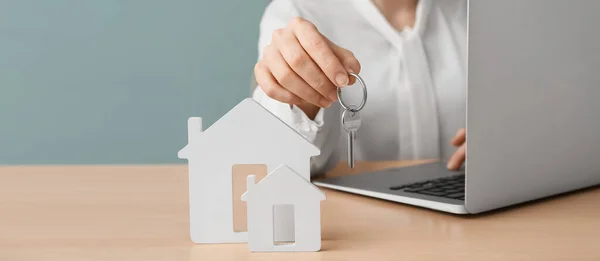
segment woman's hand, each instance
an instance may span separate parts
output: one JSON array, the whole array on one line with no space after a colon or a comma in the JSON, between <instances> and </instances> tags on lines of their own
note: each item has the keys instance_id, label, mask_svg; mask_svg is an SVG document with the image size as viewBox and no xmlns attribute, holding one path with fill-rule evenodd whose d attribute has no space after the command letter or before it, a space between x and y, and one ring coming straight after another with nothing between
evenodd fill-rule
<instances>
[{"instance_id":1,"label":"woman's hand","mask_svg":"<svg viewBox=\"0 0 600 261\"><path fill-rule=\"evenodd\" d=\"M460 128L454 138L452 139L451 144L458 148L457 149L450 159L446 167L451 170L455 170L459 169L464 162L466 158L466 128Z\"/></svg>"},{"instance_id":2,"label":"woman's hand","mask_svg":"<svg viewBox=\"0 0 600 261\"><path fill-rule=\"evenodd\" d=\"M323 36L312 23L302 18L297 17L292 20L287 27L273 31L271 44L265 47L262 59L258 61L254 69L256 80L260 87L269 97L285 103L299 105L318 110L319 107L329 107L337 98L337 87L344 87L355 80L348 77L348 72L360 73L360 65L358 61L350 51L336 45Z\"/></svg>"}]
</instances>

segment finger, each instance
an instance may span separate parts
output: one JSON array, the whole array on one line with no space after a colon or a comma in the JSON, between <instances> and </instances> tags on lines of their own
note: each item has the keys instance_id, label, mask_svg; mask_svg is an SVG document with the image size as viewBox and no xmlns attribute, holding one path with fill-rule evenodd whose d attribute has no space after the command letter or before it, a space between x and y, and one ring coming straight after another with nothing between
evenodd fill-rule
<instances>
[{"instance_id":1,"label":"finger","mask_svg":"<svg viewBox=\"0 0 600 261\"><path fill-rule=\"evenodd\" d=\"M448 162L447 167L448 169L452 170L456 170L460 168L460 167L464 162L466 158L466 147L463 143L463 145L457 149Z\"/></svg>"},{"instance_id":2,"label":"finger","mask_svg":"<svg viewBox=\"0 0 600 261\"><path fill-rule=\"evenodd\" d=\"M277 39L276 44L287 63L297 75L298 75L309 85L323 96L328 98L332 101L337 101L337 92L336 87L327 77L301 46L296 37L292 31L286 30Z\"/></svg>"},{"instance_id":3,"label":"finger","mask_svg":"<svg viewBox=\"0 0 600 261\"><path fill-rule=\"evenodd\" d=\"M279 85L307 102L320 107L329 107L333 102L323 96L311 87L294 72L288 65L278 50L274 48L270 48L265 51L264 58L271 73L277 81Z\"/></svg>"},{"instance_id":4,"label":"finger","mask_svg":"<svg viewBox=\"0 0 600 261\"><path fill-rule=\"evenodd\" d=\"M255 78L259 87L265 92L265 94L271 98L284 103L292 104L296 105L305 103L302 99L280 86L275 79L263 62L259 61L256 65L254 69Z\"/></svg>"},{"instance_id":5,"label":"finger","mask_svg":"<svg viewBox=\"0 0 600 261\"><path fill-rule=\"evenodd\" d=\"M358 60L351 51L348 50L339 46L327 39L329 47L331 45L332 50L341 62L347 72L351 72L359 74L361 69L361 66ZM356 82L356 78L352 77L349 77L349 81L348 85L352 85Z\"/></svg>"},{"instance_id":6,"label":"finger","mask_svg":"<svg viewBox=\"0 0 600 261\"><path fill-rule=\"evenodd\" d=\"M328 77L330 81L340 87L346 86L349 82L349 78L345 69L337 56L336 56L325 38L312 23L301 18L295 18L290 25L290 27L294 32L298 40L306 52Z\"/></svg>"},{"instance_id":7,"label":"finger","mask_svg":"<svg viewBox=\"0 0 600 261\"><path fill-rule=\"evenodd\" d=\"M451 141L451 144L458 147L459 146L461 146L466 140L466 129L464 128L462 128L458 130L455 136Z\"/></svg>"}]
</instances>

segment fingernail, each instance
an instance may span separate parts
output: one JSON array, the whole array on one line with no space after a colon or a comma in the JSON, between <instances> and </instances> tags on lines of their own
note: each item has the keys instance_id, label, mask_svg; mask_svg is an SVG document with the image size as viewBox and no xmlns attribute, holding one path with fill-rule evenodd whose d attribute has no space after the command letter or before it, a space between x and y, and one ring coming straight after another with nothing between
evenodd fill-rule
<instances>
[{"instance_id":1,"label":"fingernail","mask_svg":"<svg viewBox=\"0 0 600 261\"><path fill-rule=\"evenodd\" d=\"M452 169L453 167L453 163L452 162L448 162L447 167L448 169Z\"/></svg>"},{"instance_id":2,"label":"fingernail","mask_svg":"<svg viewBox=\"0 0 600 261\"><path fill-rule=\"evenodd\" d=\"M328 100L323 98L323 99L320 100L320 103L322 107L329 108L331 106L332 102L333 101Z\"/></svg>"},{"instance_id":3,"label":"fingernail","mask_svg":"<svg viewBox=\"0 0 600 261\"><path fill-rule=\"evenodd\" d=\"M348 76L346 74L340 73L335 78L336 81L339 87L346 86L348 83Z\"/></svg>"},{"instance_id":4,"label":"fingernail","mask_svg":"<svg viewBox=\"0 0 600 261\"><path fill-rule=\"evenodd\" d=\"M332 91L328 97L331 101L336 101L338 99L337 92L338 91L333 91L333 93Z\"/></svg>"}]
</instances>

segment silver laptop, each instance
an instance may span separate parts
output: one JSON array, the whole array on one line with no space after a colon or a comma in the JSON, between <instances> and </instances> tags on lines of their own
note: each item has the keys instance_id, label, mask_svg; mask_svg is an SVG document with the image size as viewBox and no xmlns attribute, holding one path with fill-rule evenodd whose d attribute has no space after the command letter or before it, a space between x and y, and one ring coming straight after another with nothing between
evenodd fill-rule
<instances>
[{"instance_id":1,"label":"silver laptop","mask_svg":"<svg viewBox=\"0 0 600 261\"><path fill-rule=\"evenodd\" d=\"M314 181L318 186L459 214L474 214L597 185L600 181L600 30L599 1L529 0L478 0L469 2L467 114L467 163L462 171L448 171L442 162Z\"/></svg>"}]
</instances>

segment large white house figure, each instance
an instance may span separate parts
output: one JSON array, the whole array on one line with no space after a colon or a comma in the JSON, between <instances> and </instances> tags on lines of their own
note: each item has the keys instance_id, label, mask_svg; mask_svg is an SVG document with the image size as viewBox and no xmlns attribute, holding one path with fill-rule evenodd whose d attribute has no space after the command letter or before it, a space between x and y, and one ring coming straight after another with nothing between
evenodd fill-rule
<instances>
[{"instance_id":1,"label":"large white house figure","mask_svg":"<svg viewBox=\"0 0 600 261\"><path fill-rule=\"evenodd\" d=\"M246 98L205 131L203 131L201 118L193 117L188 119L188 144L178 152L179 158L188 159L189 177L190 235L194 243L242 243L248 240L248 232L234 232L232 187L232 167L238 164L265 164L269 172L281 165L287 165L306 181L310 181L310 158L320 154L320 149L251 98ZM275 214L274 236L277 241L294 241L293 210L287 206L282 206Z\"/></svg>"}]
</instances>

